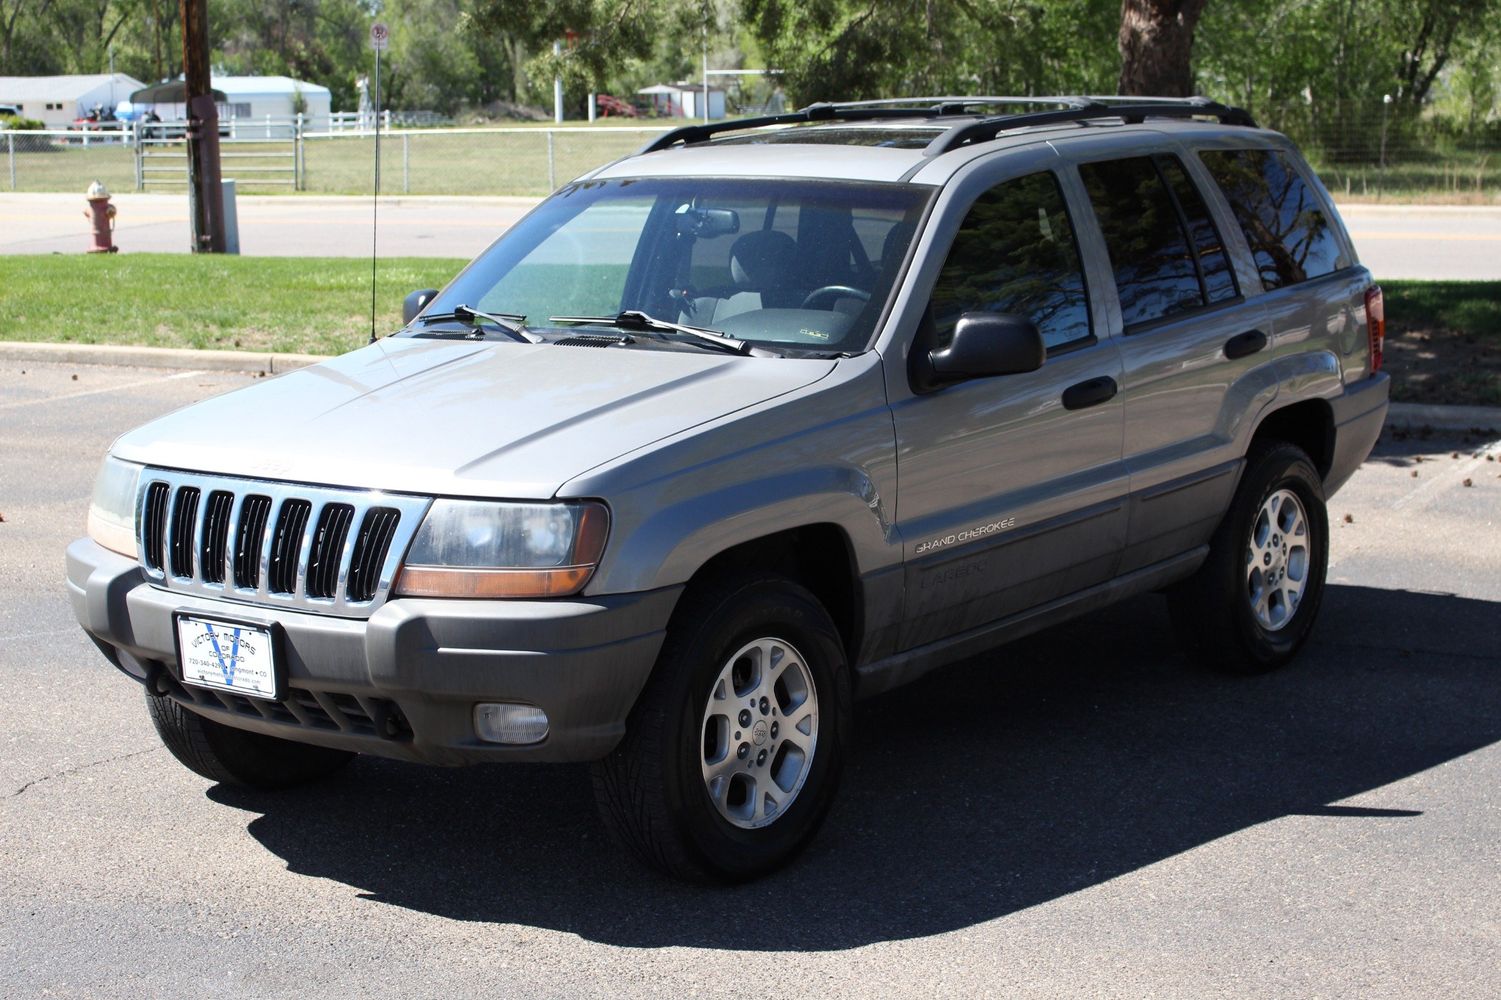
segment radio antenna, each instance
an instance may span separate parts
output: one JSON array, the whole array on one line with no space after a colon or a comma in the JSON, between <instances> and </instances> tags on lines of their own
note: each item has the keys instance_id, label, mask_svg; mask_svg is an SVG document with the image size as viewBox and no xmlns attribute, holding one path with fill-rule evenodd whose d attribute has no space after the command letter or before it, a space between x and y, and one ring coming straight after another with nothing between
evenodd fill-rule
<instances>
[{"instance_id":1,"label":"radio antenna","mask_svg":"<svg viewBox=\"0 0 1501 1000\"><path fill-rule=\"evenodd\" d=\"M376 326L377 296L376 283L378 225L378 202L380 189L381 155L380 77L381 55L389 43L388 27L383 22L375 22L370 29L371 44L375 52L373 113L374 131L374 184L372 202L372 250L370 328L369 343L375 343L377 339Z\"/></svg>"}]
</instances>

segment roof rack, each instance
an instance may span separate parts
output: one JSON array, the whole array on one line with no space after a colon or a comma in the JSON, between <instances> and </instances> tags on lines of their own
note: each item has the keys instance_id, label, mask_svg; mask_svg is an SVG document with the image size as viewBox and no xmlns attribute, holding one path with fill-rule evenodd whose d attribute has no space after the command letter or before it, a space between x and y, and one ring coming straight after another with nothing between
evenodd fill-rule
<instances>
[{"instance_id":1,"label":"roof rack","mask_svg":"<svg viewBox=\"0 0 1501 1000\"><path fill-rule=\"evenodd\" d=\"M675 145L703 142L720 133L775 126L834 121L853 121L907 118L976 117L973 108L995 105L1053 105L1054 109L984 117L948 128L925 148L924 156L936 156L959 146L994 139L1001 131L1116 116L1131 125L1150 117L1216 117L1221 123L1256 127L1248 112L1202 98L1136 98L1069 96L1043 97L986 96L982 97L914 97L839 103L816 103L794 112L681 127L660 135L641 148L638 155L670 148Z\"/></svg>"},{"instance_id":2,"label":"roof rack","mask_svg":"<svg viewBox=\"0 0 1501 1000\"><path fill-rule=\"evenodd\" d=\"M992 140L1002 131L1109 117L1119 118L1127 124L1138 124L1148 117L1169 117L1174 118L1213 117L1223 124L1257 127L1249 112L1200 97L1184 98L1143 98L1089 97L1072 99L1069 107L1059 110L996 116L952 127L930 143L923 152L925 156L936 156L963 145Z\"/></svg>"},{"instance_id":3,"label":"roof rack","mask_svg":"<svg viewBox=\"0 0 1501 1000\"><path fill-rule=\"evenodd\" d=\"M794 112L681 127L662 134L649 142L638 151L638 155L668 148L679 143L687 144L704 141L722 132L744 130L776 125L842 120L850 121L905 117L916 118L933 118L933 107L913 108L816 103Z\"/></svg>"}]
</instances>

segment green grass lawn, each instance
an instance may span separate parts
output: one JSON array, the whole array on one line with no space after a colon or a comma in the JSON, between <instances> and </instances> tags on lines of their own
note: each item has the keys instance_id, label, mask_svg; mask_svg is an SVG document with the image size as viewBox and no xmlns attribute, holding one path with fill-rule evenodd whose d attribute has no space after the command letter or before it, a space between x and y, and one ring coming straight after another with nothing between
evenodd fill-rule
<instances>
[{"instance_id":1,"label":"green grass lawn","mask_svg":"<svg viewBox=\"0 0 1501 1000\"><path fill-rule=\"evenodd\" d=\"M115 344L336 354L366 343L369 335L371 261L352 258L269 258L168 254L0 256L0 340ZM444 286L466 262L454 259L395 258L379 260L377 272L377 329L382 335L399 327L402 299L413 289Z\"/></svg>"},{"instance_id":2,"label":"green grass lawn","mask_svg":"<svg viewBox=\"0 0 1501 1000\"><path fill-rule=\"evenodd\" d=\"M39 341L281 351L333 354L364 344L369 332L370 264L357 258L277 258L134 254L113 256L81 255L0 256L0 341ZM1501 406L1501 282L1384 281L1388 322L1387 366L1394 379L1395 400ZM608 265L592 265L581 281L576 267L568 268L569 281L540 272L504 291L507 301L479 303L494 309L545 309L562 313L602 312L597 289L612 285ZM396 258L378 262L377 329L384 334L400 326L400 302L411 289L442 286L466 263L458 259Z\"/></svg>"},{"instance_id":3,"label":"green grass lawn","mask_svg":"<svg viewBox=\"0 0 1501 1000\"><path fill-rule=\"evenodd\" d=\"M1501 281L1384 281L1383 287L1388 328L1386 342L1387 368L1393 376L1393 398L1403 401L1426 403L1501 406Z\"/></svg>"}]
</instances>

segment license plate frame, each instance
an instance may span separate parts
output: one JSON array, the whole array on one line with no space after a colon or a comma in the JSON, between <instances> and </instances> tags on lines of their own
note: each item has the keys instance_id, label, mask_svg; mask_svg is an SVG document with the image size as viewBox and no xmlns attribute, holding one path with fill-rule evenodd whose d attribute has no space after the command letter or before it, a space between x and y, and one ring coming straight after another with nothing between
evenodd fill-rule
<instances>
[{"instance_id":1,"label":"license plate frame","mask_svg":"<svg viewBox=\"0 0 1501 1000\"><path fill-rule=\"evenodd\" d=\"M285 659L282 653L282 630L278 623L182 609L173 613L173 633L180 681L185 685L268 701L282 700L286 689Z\"/></svg>"}]
</instances>

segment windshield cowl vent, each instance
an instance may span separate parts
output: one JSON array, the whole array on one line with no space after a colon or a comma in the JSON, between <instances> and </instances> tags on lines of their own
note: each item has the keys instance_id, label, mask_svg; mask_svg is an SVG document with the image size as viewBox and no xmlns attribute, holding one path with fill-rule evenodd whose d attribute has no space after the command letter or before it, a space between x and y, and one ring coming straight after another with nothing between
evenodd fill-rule
<instances>
[{"instance_id":1,"label":"windshield cowl vent","mask_svg":"<svg viewBox=\"0 0 1501 1000\"><path fill-rule=\"evenodd\" d=\"M633 339L628 337L588 336L568 336L552 342L557 346L584 347L596 348L625 345L633 343Z\"/></svg>"}]
</instances>

